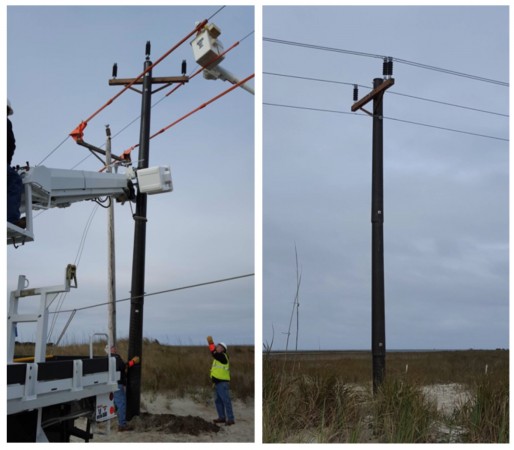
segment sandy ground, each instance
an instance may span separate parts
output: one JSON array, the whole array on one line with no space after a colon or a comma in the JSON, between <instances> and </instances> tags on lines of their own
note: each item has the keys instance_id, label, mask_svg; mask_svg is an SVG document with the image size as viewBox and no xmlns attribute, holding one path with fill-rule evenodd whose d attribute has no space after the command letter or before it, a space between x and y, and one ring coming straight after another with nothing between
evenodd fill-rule
<instances>
[{"instance_id":1,"label":"sandy ground","mask_svg":"<svg viewBox=\"0 0 514 450\"><path fill-rule=\"evenodd\" d=\"M446 416L450 416L453 412L460 408L471 398L469 393L462 384L450 383L448 384L436 384L423 386L422 391L426 399L434 403L440 413ZM442 423L437 425L437 436L435 436L436 442L453 443L458 443L464 430L457 427L449 428ZM315 427L301 431L289 437L286 443L319 443L320 431L320 427ZM362 443L369 444L379 444L379 441L375 439L371 432L371 425L368 431L369 435L364 431ZM366 387L359 385L354 385L355 391L361 394L369 393L370 387ZM370 424L373 419L369 416Z\"/></svg>"},{"instance_id":2,"label":"sandy ground","mask_svg":"<svg viewBox=\"0 0 514 450\"><path fill-rule=\"evenodd\" d=\"M454 383L450 384L442 384L428 385L423 387L422 390L425 396L436 403L438 411L446 415L453 413L457 409L463 406L463 404L470 400L470 396L469 392L465 390L464 386Z\"/></svg>"},{"instance_id":3,"label":"sandy ground","mask_svg":"<svg viewBox=\"0 0 514 450\"><path fill-rule=\"evenodd\" d=\"M216 416L213 400L201 400L190 398L176 398L170 393L163 393L155 394L143 393L141 400L141 416L134 418L131 423L135 430L119 433L116 420L96 425L92 442L96 443L121 442L169 442L182 443L231 442L250 443L255 442L254 417L254 403L237 400L232 401L236 418L236 424L232 426L213 426L212 421ZM423 387L423 391L427 398L435 402L439 411L447 415L451 413L469 399L469 395L460 384L438 384ZM77 421L79 428L85 429L85 424ZM305 435L301 442L311 442ZM452 434L458 435L458 430L453 430ZM445 434L450 430L439 430Z\"/></svg>"},{"instance_id":4,"label":"sandy ground","mask_svg":"<svg viewBox=\"0 0 514 450\"><path fill-rule=\"evenodd\" d=\"M108 442L180 442L184 443L199 442L255 442L254 427L254 403L233 400L233 406L236 425L228 426L216 426L211 422L217 416L213 400L205 401L188 398L177 398L167 393L151 394L143 393L141 397L141 415L132 419L131 424L135 429L131 431L119 432L115 418L108 423L98 424L93 430L94 436L91 442L95 443ZM85 425L77 421L77 425L84 430Z\"/></svg>"}]
</instances>

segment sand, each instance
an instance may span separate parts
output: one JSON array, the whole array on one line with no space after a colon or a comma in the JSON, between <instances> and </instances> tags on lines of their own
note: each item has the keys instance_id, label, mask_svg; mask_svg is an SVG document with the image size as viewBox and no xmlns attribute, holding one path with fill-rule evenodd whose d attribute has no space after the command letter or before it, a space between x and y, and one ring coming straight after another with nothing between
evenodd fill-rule
<instances>
[{"instance_id":1,"label":"sand","mask_svg":"<svg viewBox=\"0 0 514 450\"><path fill-rule=\"evenodd\" d=\"M446 415L450 415L456 410L462 407L465 403L471 399L471 395L465 388L463 385L455 383L451 383L449 384L438 384L423 386L422 391L427 398L436 404L438 411Z\"/></svg>"},{"instance_id":2,"label":"sand","mask_svg":"<svg viewBox=\"0 0 514 450\"><path fill-rule=\"evenodd\" d=\"M134 417L130 423L135 429L131 431L119 432L116 419L95 426L93 430L94 436L91 442L95 443L110 442L181 442L185 443L198 442L255 442L254 429L254 404L253 400L246 402L238 400L233 400L233 406L236 424L231 426L222 425L218 426L213 424L212 420L217 416L213 400L199 400L188 397L184 398L178 398L169 393L163 393L153 394L143 393L141 397L141 413L139 417ZM77 421L78 427L84 429L85 425Z\"/></svg>"}]
</instances>

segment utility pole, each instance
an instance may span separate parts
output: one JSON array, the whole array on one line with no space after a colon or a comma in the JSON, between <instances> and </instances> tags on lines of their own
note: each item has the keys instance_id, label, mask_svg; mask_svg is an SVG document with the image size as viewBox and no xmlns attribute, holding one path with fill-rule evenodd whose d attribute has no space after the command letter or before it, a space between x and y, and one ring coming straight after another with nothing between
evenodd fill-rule
<instances>
[{"instance_id":1,"label":"utility pole","mask_svg":"<svg viewBox=\"0 0 514 450\"><path fill-rule=\"evenodd\" d=\"M360 100L357 101L357 92L354 88L354 103L350 109L354 112L361 109L373 117L372 156L372 193L371 212L372 234L372 336L373 389L374 394L384 380L385 374L386 341L385 336L384 250L383 230L384 216L383 187L383 97L386 90L394 84L394 79L390 77L392 73L392 58L386 58L384 62L384 73L385 79L375 77L372 91ZM373 113L366 111L363 107L373 99Z\"/></svg>"},{"instance_id":2,"label":"utility pole","mask_svg":"<svg viewBox=\"0 0 514 450\"><path fill-rule=\"evenodd\" d=\"M108 312L108 324L109 340L112 345L116 345L116 305L115 301L116 297L115 259L114 219L114 202L111 200L108 210ZM112 171L111 144L111 133L109 125L106 125L106 132L107 137L106 144L106 171L111 174Z\"/></svg>"},{"instance_id":3,"label":"utility pole","mask_svg":"<svg viewBox=\"0 0 514 450\"><path fill-rule=\"evenodd\" d=\"M127 420L140 414L141 374L144 360L142 351L143 333L143 312L145 288L145 257L147 210L147 194L138 191L136 198L136 210L133 217L135 222L132 275L128 359L139 356L141 363L135 365L127 372ZM144 74L142 78L134 83L134 79L116 79L117 71L117 64L113 68L113 79L109 80L109 85L128 85L132 83L136 85L142 84L142 91L135 90L142 94L141 119L138 164L137 169L144 169L149 167L149 152L151 105L152 88L153 84L165 84L164 88L174 83L184 83L190 81L186 75L181 76L153 78L152 74L150 56L150 42L147 41L145 51Z\"/></svg>"}]
</instances>

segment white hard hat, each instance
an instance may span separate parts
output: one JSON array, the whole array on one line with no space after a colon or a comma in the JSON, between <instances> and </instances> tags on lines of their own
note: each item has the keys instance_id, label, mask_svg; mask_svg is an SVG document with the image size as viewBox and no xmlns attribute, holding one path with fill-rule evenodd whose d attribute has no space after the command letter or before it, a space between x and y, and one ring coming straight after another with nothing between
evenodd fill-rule
<instances>
[{"instance_id":1,"label":"white hard hat","mask_svg":"<svg viewBox=\"0 0 514 450\"><path fill-rule=\"evenodd\" d=\"M8 98L7 101L7 112L8 116L12 115L14 111L13 110L11 106L10 100Z\"/></svg>"},{"instance_id":2,"label":"white hard hat","mask_svg":"<svg viewBox=\"0 0 514 450\"><path fill-rule=\"evenodd\" d=\"M221 345L225 350L225 351L229 350L227 348L227 345L225 343L221 342L219 342L218 345Z\"/></svg>"}]
</instances>

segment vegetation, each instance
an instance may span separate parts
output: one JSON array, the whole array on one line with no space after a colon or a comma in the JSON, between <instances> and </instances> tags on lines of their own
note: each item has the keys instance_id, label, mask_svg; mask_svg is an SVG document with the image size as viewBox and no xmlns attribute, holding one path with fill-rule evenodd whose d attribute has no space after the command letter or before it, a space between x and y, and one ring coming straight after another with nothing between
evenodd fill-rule
<instances>
[{"instance_id":1,"label":"vegetation","mask_svg":"<svg viewBox=\"0 0 514 450\"><path fill-rule=\"evenodd\" d=\"M145 339L143 345L141 387L142 391L156 392L161 391L173 392L176 396L195 395L210 395L211 387L209 375L212 359L207 347L191 346L169 346ZM254 348L249 346L232 346L229 350L231 365L231 390L233 397L244 400L254 397ZM48 346L48 353L57 356L89 356L89 344L80 344L61 347ZM33 356L34 350L33 344L18 344L16 348L16 354L20 356L27 355ZM121 340L116 344L120 354L125 360L128 353L128 344L126 340ZM104 355L105 342L94 343L94 356Z\"/></svg>"},{"instance_id":2,"label":"vegetation","mask_svg":"<svg viewBox=\"0 0 514 450\"><path fill-rule=\"evenodd\" d=\"M265 352L263 364L263 443L290 442L347 442L420 443L449 442L509 442L509 428L508 351L468 351L415 352L388 353L386 379L376 394L372 394L371 377L371 356L365 352L322 352L277 354ZM439 386L450 386L462 393L452 401L444 396L442 400L450 403L450 409L438 408L437 399L429 393Z\"/></svg>"},{"instance_id":3,"label":"vegetation","mask_svg":"<svg viewBox=\"0 0 514 450\"><path fill-rule=\"evenodd\" d=\"M471 398L457 414L458 420L462 424L466 431L466 441L475 443L494 442L509 443L509 391L507 379L498 379L484 375L477 380L471 388L472 394Z\"/></svg>"}]
</instances>

